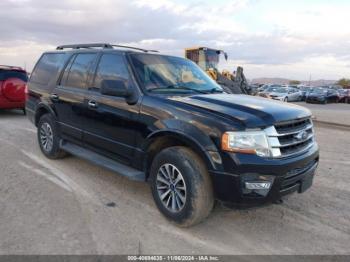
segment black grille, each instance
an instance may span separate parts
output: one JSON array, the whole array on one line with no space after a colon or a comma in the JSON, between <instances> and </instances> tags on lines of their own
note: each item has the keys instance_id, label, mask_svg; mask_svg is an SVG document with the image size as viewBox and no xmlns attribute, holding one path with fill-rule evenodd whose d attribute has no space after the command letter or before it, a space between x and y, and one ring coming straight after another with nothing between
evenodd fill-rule
<instances>
[{"instance_id":1,"label":"black grille","mask_svg":"<svg viewBox=\"0 0 350 262\"><path fill-rule=\"evenodd\" d=\"M286 145L287 145L292 142L298 142L295 139L295 133L287 135L284 135L279 137L279 141L281 145L281 146ZM304 130L307 132L308 136L312 135L312 129L306 129L308 130Z\"/></svg>"},{"instance_id":2,"label":"black grille","mask_svg":"<svg viewBox=\"0 0 350 262\"><path fill-rule=\"evenodd\" d=\"M280 149L281 156L287 156L299 153L310 147L314 142L314 137L313 133L312 122L310 118L303 118L305 119L294 120L276 124L275 127L279 144L277 147Z\"/></svg>"},{"instance_id":3,"label":"black grille","mask_svg":"<svg viewBox=\"0 0 350 262\"><path fill-rule=\"evenodd\" d=\"M283 134L288 133L300 131L304 129L309 125L311 125L311 121L308 117L307 119L303 119L299 120L291 121L286 122L277 124L275 126L276 130L279 134Z\"/></svg>"}]
</instances>

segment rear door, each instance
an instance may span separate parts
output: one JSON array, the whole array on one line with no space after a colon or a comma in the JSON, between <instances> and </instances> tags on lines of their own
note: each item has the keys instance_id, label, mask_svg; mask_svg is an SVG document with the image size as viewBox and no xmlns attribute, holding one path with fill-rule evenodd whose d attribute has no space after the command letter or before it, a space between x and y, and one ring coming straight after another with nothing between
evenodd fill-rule
<instances>
[{"instance_id":1,"label":"rear door","mask_svg":"<svg viewBox=\"0 0 350 262\"><path fill-rule=\"evenodd\" d=\"M91 76L92 70L96 62L97 53L91 52L87 53L78 53L72 56L70 60L67 64L63 72L58 84L51 93L50 97L56 111L61 132L62 132L62 138L81 144L82 144L84 104L84 100L87 89L87 82Z\"/></svg>"},{"instance_id":2,"label":"rear door","mask_svg":"<svg viewBox=\"0 0 350 262\"><path fill-rule=\"evenodd\" d=\"M299 93L297 89L293 88L289 90L293 93L290 94L291 99L292 97L291 101L298 101L299 97Z\"/></svg>"},{"instance_id":3,"label":"rear door","mask_svg":"<svg viewBox=\"0 0 350 262\"><path fill-rule=\"evenodd\" d=\"M84 141L86 146L113 159L129 164L133 155L135 143L135 136L139 126L137 121L138 119L140 103L129 105L123 97L108 96L100 94L100 89L102 80L120 80L126 83L129 88L135 88L124 54L120 52L115 52L111 53L105 53L101 55L96 71L95 76L91 83L85 103L88 108L88 113L84 115L85 122L84 125ZM92 104L96 106L88 106Z\"/></svg>"}]
</instances>

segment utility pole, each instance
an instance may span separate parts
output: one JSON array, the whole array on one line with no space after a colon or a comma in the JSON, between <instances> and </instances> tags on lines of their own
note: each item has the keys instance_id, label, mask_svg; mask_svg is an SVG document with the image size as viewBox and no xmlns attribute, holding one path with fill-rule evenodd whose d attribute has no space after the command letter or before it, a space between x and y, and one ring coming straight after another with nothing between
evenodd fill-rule
<instances>
[{"instance_id":1,"label":"utility pole","mask_svg":"<svg viewBox=\"0 0 350 262\"><path fill-rule=\"evenodd\" d=\"M309 84L307 85L311 86L311 75L310 73L309 80Z\"/></svg>"}]
</instances>

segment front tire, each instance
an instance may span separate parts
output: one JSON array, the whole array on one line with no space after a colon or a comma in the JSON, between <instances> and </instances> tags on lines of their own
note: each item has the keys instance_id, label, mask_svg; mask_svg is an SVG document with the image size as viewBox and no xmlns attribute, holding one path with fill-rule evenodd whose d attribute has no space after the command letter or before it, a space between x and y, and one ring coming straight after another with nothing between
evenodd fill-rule
<instances>
[{"instance_id":1,"label":"front tire","mask_svg":"<svg viewBox=\"0 0 350 262\"><path fill-rule=\"evenodd\" d=\"M60 144L60 139L58 130L57 125L53 118L50 114L44 114L40 119L38 125L37 133L38 141L40 148L43 154L47 157L51 159L57 159L62 158L67 155L66 154L61 148L60 150L59 142Z\"/></svg>"},{"instance_id":2,"label":"front tire","mask_svg":"<svg viewBox=\"0 0 350 262\"><path fill-rule=\"evenodd\" d=\"M205 165L200 157L188 148L177 146L164 149L156 156L152 164L150 172L150 178L152 193L153 197L158 208L165 217L178 225L182 227L190 227L203 221L210 213L214 205L213 189L210 177Z\"/></svg>"},{"instance_id":3,"label":"front tire","mask_svg":"<svg viewBox=\"0 0 350 262\"><path fill-rule=\"evenodd\" d=\"M289 100L288 97L285 97L283 101L286 102L290 101Z\"/></svg>"}]
</instances>

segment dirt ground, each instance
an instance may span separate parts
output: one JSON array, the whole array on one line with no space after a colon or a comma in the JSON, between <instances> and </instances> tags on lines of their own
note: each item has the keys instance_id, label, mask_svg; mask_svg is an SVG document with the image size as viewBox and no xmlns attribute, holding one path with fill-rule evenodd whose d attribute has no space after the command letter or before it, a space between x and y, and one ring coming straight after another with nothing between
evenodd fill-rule
<instances>
[{"instance_id":1,"label":"dirt ground","mask_svg":"<svg viewBox=\"0 0 350 262\"><path fill-rule=\"evenodd\" d=\"M280 205L273 205L247 210L229 210L218 205L204 223L189 229L181 229L169 223L156 209L148 184L130 181L125 178L75 157L54 161L46 159L41 153L37 145L35 128L20 112L10 111L1 111L0 119L0 254L350 254L350 131L315 126L317 139L321 149L321 161L312 188L303 194L292 194Z\"/></svg>"}]
</instances>

